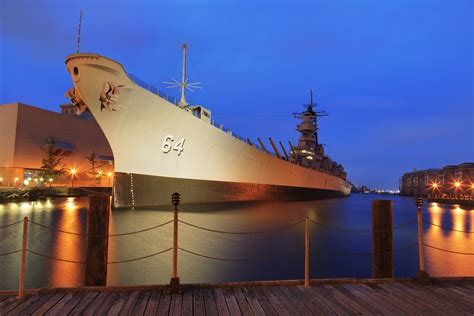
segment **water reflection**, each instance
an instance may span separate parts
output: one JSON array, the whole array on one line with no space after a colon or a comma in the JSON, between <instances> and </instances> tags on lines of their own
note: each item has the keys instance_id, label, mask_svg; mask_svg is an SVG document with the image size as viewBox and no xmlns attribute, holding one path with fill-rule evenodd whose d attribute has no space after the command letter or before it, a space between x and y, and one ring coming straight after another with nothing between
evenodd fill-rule
<instances>
[{"instance_id":1,"label":"water reflection","mask_svg":"<svg viewBox=\"0 0 474 316\"><path fill-rule=\"evenodd\" d=\"M242 262L238 263L215 261L179 252L179 272L182 282L213 282L303 278L304 225L274 233L254 235L225 235L202 231L180 224L179 241L181 247L207 255L225 258L246 258L251 259L276 256L274 260ZM180 219L197 225L228 231L259 231L281 226L297 221L308 216L327 225L358 230L371 230L371 200L381 197L368 195L354 195L350 198L318 201L185 206L180 208ZM311 225L311 276L317 278L340 277L371 277L371 256L342 256L325 253L324 250L367 253L371 251L371 234L354 234L330 230L321 226ZM0 205L0 226L9 223L20 220L25 216L39 223L67 231L85 233L87 224L87 198L61 198L28 203L11 203ZM169 282L171 271L171 252L139 261L108 266L108 285L160 284ZM27 288L37 288L51 286L77 286L83 284L84 266L73 263L60 262L28 254L27 261ZM172 244L172 224L160 228L134 235L111 237L109 241L109 261L124 260L144 256L169 248ZM85 237L56 232L30 224L28 248L55 257L78 261L84 261ZM116 210L112 211L109 229L111 234L135 231L166 222L172 218L171 207L137 210ZM425 248L427 272L434 276L455 276L474 275L474 257L446 253L430 248ZM458 230L474 230L474 211L462 207L431 203L424 208L424 218L436 225ZM394 248L404 250L395 254L395 276L400 277L413 277L418 269L418 257L416 248L405 250L406 246L416 243L417 237L416 225L412 224L394 232ZM474 253L474 234L453 231L426 224L424 228L425 243L441 248L462 252ZM17 289L19 255L0 257L0 290ZM406 223L416 218L416 209L411 198L399 197L390 197L394 204L394 226ZM21 243L21 225L0 230L0 253L20 248ZM275 255L293 252L281 258Z\"/></svg>"},{"instance_id":2,"label":"water reflection","mask_svg":"<svg viewBox=\"0 0 474 316\"><path fill-rule=\"evenodd\" d=\"M474 215L472 210L464 209L458 205L440 207L437 203L431 203L428 208L428 217L430 222L439 226L429 225L425 228L424 243L440 248L457 252L470 253L474 253L474 234L468 232L474 230ZM474 275L474 260L473 256L444 252L433 248L425 247L426 261L426 268L430 275L437 276L470 276Z\"/></svg>"}]
</instances>

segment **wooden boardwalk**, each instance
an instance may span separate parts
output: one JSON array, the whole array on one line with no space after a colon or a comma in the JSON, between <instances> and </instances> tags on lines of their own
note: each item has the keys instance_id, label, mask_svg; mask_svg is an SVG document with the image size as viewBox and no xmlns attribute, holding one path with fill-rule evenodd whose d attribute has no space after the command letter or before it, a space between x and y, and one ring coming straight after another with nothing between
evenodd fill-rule
<instances>
[{"instance_id":1,"label":"wooden boardwalk","mask_svg":"<svg viewBox=\"0 0 474 316\"><path fill-rule=\"evenodd\" d=\"M402 314L451 315L474 315L474 280L436 280L432 285L420 285L409 280L397 281L378 281L372 280L363 282L319 282L307 288L302 287L301 282L264 282L211 285L193 285L183 286L182 293L170 295L166 293L166 286L150 286L123 288L108 287L104 288L52 289L32 291L22 299L18 299L12 294L0 294L0 315L165 315L306 315L385 314L398 315Z\"/></svg>"}]
</instances>

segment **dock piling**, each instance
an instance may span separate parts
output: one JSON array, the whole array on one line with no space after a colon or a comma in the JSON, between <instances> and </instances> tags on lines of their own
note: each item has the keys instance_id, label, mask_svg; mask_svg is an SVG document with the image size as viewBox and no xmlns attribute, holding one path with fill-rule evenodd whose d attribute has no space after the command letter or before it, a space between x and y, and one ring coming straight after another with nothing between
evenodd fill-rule
<instances>
[{"instance_id":1,"label":"dock piling","mask_svg":"<svg viewBox=\"0 0 474 316\"><path fill-rule=\"evenodd\" d=\"M27 249L28 227L28 217L24 217L23 222L22 246L21 253L20 270L19 283L19 287L18 298L23 298L24 294L25 273L26 265L26 253Z\"/></svg>"},{"instance_id":2,"label":"dock piling","mask_svg":"<svg viewBox=\"0 0 474 316\"><path fill-rule=\"evenodd\" d=\"M89 195L89 204L87 224L86 260L85 261L85 277L84 282L85 286L106 286L107 276L108 243L109 223L109 219L111 203L111 197L108 195Z\"/></svg>"},{"instance_id":3,"label":"dock piling","mask_svg":"<svg viewBox=\"0 0 474 316\"><path fill-rule=\"evenodd\" d=\"M309 249L310 245L309 226L309 219L310 218L306 217L305 222L305 270L304 283L304 287L309 287L309 254L310 256Z\"/></svg>"},{"instance_id":4,"label":"dock piling","mask_svg":"<svg viewBox=\"0 0 474 316\"><path fill-rule=\"evenodd\" d=\"M373 278L394 278L393 255L393 215L392 200L373 200L372 204L372 274Z\"/></svg>"}]
</instances>

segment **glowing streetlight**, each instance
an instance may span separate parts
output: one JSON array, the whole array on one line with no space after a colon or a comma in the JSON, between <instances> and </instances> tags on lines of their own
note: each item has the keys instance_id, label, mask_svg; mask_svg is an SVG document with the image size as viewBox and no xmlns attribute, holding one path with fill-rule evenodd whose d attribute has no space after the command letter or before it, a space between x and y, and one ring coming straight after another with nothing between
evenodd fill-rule
<instances>
[{"instance_id":1,"label":"glowing streetlight","mask_svg":"<svg viewBox=\"0 0 474 316\"><path fill-rule=\"evenodd\" d=\"M14 186L16 186L19 179L20 178L16 177L14 179Z\"/></svg>"},{"instance_id":2,"label":"glowing streetlight","mask_svg":"<svg viewBox=\"0 0 474 316\"><path fill-rule=\"evenodd\" d=\"M74 179L77 173L77 169L73 168L70 169L71 179L71 187L74 187Z\"/></svg>"},{"instance_id":3,"label":"glowing streetlight","mask_svg":"<svg viewBox=\"0 0 474 316\"><path fill-rule=\"evenodd\" d=\"M461 186L461 183L458 181L455 182L455 187L458 188Z\"/></svg>"},{"instance_id":4,"label":"glowing streetlight","mask_svg":"<svg viewBox=\"0 0 474 316\"><path fill-rule=\"evenodd\" d=\"M50 187L51 188L53 180L53 178L50 178L48 179Z\"/></svg>"}]
</instances>

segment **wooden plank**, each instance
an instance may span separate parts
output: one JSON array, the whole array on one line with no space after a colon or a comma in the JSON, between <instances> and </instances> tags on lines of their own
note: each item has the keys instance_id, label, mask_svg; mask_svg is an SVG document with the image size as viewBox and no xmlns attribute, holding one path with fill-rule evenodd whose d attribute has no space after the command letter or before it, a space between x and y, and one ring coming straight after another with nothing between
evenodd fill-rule
<instances>
[{"instance_id":1,"label":"wooden plank","mask_svg":"<svg viewBox=\"0 0 474 316\"><path fill-rule=\"evenodd\" d=\"M252 286L255 297L255 298L263 309L266 315L269 316L274 316L278 315L277 311L274 309L264 293L263 294L262 287L260 286L254 286L253 288Z\"/></svg>"},{"instance_id":2,"label":"wooden plank","mask_svg":"<svg viewBox=\"0 0 474 316\"><path fill-rule=\"evenodd\" d=\"M66 293L62 299L52 308L44 315L56 315L60 314L60 310L63 309L66 304L72 299L73 299L75 293L73 292L68 292L70 293ZM61 314L66 314L62 312L61 312Z\"/></svg>"},{"instance_id":3,"label":"wooden plank","mask_svg":"<svg viewBox=\"0 0 474 316\"><path fill-rule=\"evenodd\" d=\"M0 310L0 315L2 315L9 314L11 310L15 309L17 307L21 306L21 305L26 303L29 298L29 297L24 296L26 297L24 297L20 299L16 298L16 299L10 301L10 303L3 305Z\"/></svg>"},{"instance_id":4,"label":"wooden plank","mask_svg":"<svg viewBox=\"0 0 474 316\"><path fill-rule=\"evenodd\" d=\"M374 291L366 290L362 289L360 284L353 285L340 285L336 287L347 296L349 296L357 302L362 305L367 309L371 309L372 313L395 314L400 314L403 310L396 308L389 303L382 300L378 297Z\"/></svg>"},{"instance_id":5,"label":"wooden plank","mask_svg":"<svg viewBox=\"0 0 474 316\"><path fill-rule=\"evenodd\" d=\"M161 298L159 304L157 312L157 315L168 315L169 313L171 301L171 294L166 293L166 292L167 291L163 290Z\"/></svg>"},{"instance_id":6,"label":"wooden plank","mask_svg":"<svg viewBox=\"0 0 474 316\"><path fill-rule=\"evenodd\" d=\"M140 294L140 291L132 291L127 298L120 312L120 315L131 315L131 313L138 298Z\"/></svg>"},{"instance_id":7,"label":"wooden plank","mask_svg":"<svg viewBox=\"0 0 474 316\"><path fill-rule=\"evenodd\" d=\"M98 292L87 292L81 300L71 312L70 315L82 315L82 314L87 307L95 298L98 294Z\"/></svg>"},{"instance_id":8,"label":"wooden plank","mask_svg":"<svg viewBox=\"0 0 474 316\"><path fill-rule=\"evenodd\" d=\"M372 314L376 313L380 315L381 311L377 311L373 306L363 306L363 304L357 302L357 299L353 297L346 292L343 292L341 287L340 286L332 285L324 285L325 288L329 289L330 292L336 297L340 300L346 303L352 310L362 314Z\"/></svg>"},{"instance_id":9,"label":"wooden plank","mask_svg":"<svg viewBox=\"0 0 474 316\"><path fill-rule=\"evenodd\" d=\"M25 308L18 312L22 315L30 315L40 306L45 302L51 298L54 294L52 293L50 294L49 294L42 295L38 294L34 296L38 298L32 302Z\"/></svg>"},{"instance_id":10,"label":"wooden plank","mask_svg":"<svg viewBox=\"0 0 474 316\"><path fill-rule=\"evenodd\" d=\"M120 295L120 292L111 292L110 294L99 308L96 313L96 315L106 315Z\"/></svg>"},{"instance_id":11,"label":"wooden plank","mask_svg":"<svg viewBox=\"0 0 474 316\"><path fill-rule=\"evenodd\" d=\"M133 309L132 314L135 315L143 315L145 312L151 293L151 291L141 291L139 296Z\"/></svg>"},{"instance_id":12,"label":"wooden plank","mask_svg":"<svg viewBox=\"0 0 474 316\"><path fill-rule=\"evenodd\" d=\"M320 298L324 304L330 308L334 313L340 315L349 314L353 313L353 311L350 306L349 306L344 302L337 299L329 290L325 288L321 285L317 286L314 286L310 288L314 295L316 299Z\"/></svg>"},{"instance_id":13,"label":"wooden plank","mask_svg":"<svg viewBox=\"0 0 474 316\"><path fill-rule=\"evenodd\" d=\"M204 303L205 305L206 315L214 316L218 316L216 301L214 294L213 289L208 287L204 287L203 290Z\"/></svg>"},{"instance_id":14,"label":"wooden plank","mask_svg":"<svg viewBox=\"0 0 474 316\"><path fill-rule=\"evenodd\" d=\"M421 291L417 290L413 290L412 288L404 286L406 284L394 283L396 284L391 284L391 288L395 288L399 290L398 295L402 296L407 297L407 296L414 297L416 300L415 304L418 304L422 306L421 310L427 313L433 313L440 312L449 313L450 308L446 308L445 302L439 302L435 300L430 296L422 295Z\"/></svg>"},{"instance_id":15,"label":"wooden plank","mask_svg":"<svg viewBox=\"0 0 474 316\"><path fill-rule=\"evenodd\" d=\"M10 309L8 312L9 315L18 315L22 313L26 309L32 305L40 300L42 296L40 295L33 295L24 299L24 301L13 309ZM6 309L0 308L0 315L6 314Z\"/></svg>"},{"instance_id":16,"label":"wooden plank","mask_svg":"<svg viewBox=\"0 0 474 316\"><path fill-rule=\"evenodd\" d=\"M241 315L241 311L239 307L233 291L232 288L223 288L223 292L225 299L230 315Z\"/></svg>"},{"instance_id":17,"label":"wooden plank","mask_svg":"<svg viewBox=\"0 0 474 316\"><path fill-rule=\"evenodd\" d=\"M12 296L14 295L10 296L5 300L1 302L0 303L0 310L12 302L16 300L16 296Z\"/></svg>"},{"instance_id":18,"label":"wooden plank","mask_svg":"<svg viewBox=\"0 0 474 316\"><path fill-rule=\"evenodd\" d=\"M312 314L311 310L307 308L305 304L299 299L303 296L297 295L295 295L290 291L288 286L278 286L281 290L286 296L296 307L300 314L305 315L310 315Z\"/></svg>"},{"instance_id":19,"label":"wooden plank","mask_svg":"<svg viewBox=\"0 0 474 316\"><path fill-rule=\"evenodd\" d=\"M409 294L405 291L400 290L395 284L378 284L378 286L386 291L386 295L390 295L395 296L399 298L404 301L406 305L410 306L417 311L423 313L431 313L436 310L430 302L423 299L421 299L416 296Z\"/></svg>"},{"instance_id":20,"label":"wooden plank","mask_svg":"<svg viewBox=\"0 0 474 316\"><path fill-rule=\"evenodd\" d=\"M182 315L193 315L193 289L190 287L188 287L183 289L183 293L182 310Z\"/></svg>"},{"instance_id":21,"label":"wooden plank","mask_svg":"<svg viewBox=\"0 0 474 316\"><path fill-rule=\"evenodd\" d=\"M107 312L107 315L113 316L115 315L119 315L121 310L125 303L127 299L130 292L126 291L121 291L123 292L119 292L119 296L118 297Z\"/></svg>"},{"instance_id":22,"label":"wooden plank","mask_svg":"<svg viewBox=\"0 0 474 316\"><path fill-rule=\"evenodd\" d=\"M65 293L59 293L55 294L51 297L35 310L32 314L34 316L42 315L46 313L49 310L64 296L65 296Z\"/></svg>"},{"instance_id":23,"label":"wooden plank","mask_svg":"<svg viewBox=\"0 0 474 316\"><path fill-rule=\"evenodd\" d=\"M245 297L241 291L241 289L236 287L237 288L233 288L233 290L234 296L241 311L243 315L253 315L252 310L248 302Z\"/></svg>"},{"instance_id":24,"label":"wooden plank","mask_svg":"<svg viewBox=\"0 0 474 316\"><path fill-rule=\"evenodd\" d=\"M268 288L276 297L286 311L291 315L296 315L300 313L294 304L288 298L283 291L282 292L279 286L273 286Z\"/></svg>"},{"instance_id":25,"label":"wooden plank","mask_svg":"<svg viewBox=\"0 0 474 316\"><path fill-rule=\"evenodd\" d=\"M241 290L246 299L250 306L254 315L266 315L265 311L264 310L258 301L254 292L254 288L252 287L243 287Z\"/></svg>"},{"instance_id":26,"label":"wooden plank","mask_svg":"<svg viewBox=\"0 0 474 316\"><path fill-rule=\"evenodd\" d=\"M175 316L181 315L182 305L182 293L178 293L176 294L172 294L171 298L169 315L177 315Z\"/></svg>"},{"instance_id":27,"label":"wooden plank","mask_svg":"<svg viewBox=\"0 0 474 316\"><path fill-rule=\"evenodd\" d=\"M147 316L149 316L156 315L158 310L159 304L163 290L154 290L156 291L152 291L150 297L148 301L147 307L144 314Z\"/></svg>"},{"instance_id":28,"label":"wooden plank","mask_svg":"<svg viewBox=\"0 0 474 316\"><path fill-rule=\"evenodd\" d=\"M223 316L230 316L229 312L223 291L223 289L221 288L214 288L214 293L216 300L217 309L218 315Z\"/></svg>"},{"instance_id":29,"label":"wooden plank","mask_svg":"<svg viewBox=\"0 0 474 316\"><path fill-rule=\"evenodd\" d=\"M306 304L310 306L310 310L315 314L321 315L322 314L329 315L334 314L334 311L326 304L328 303L323 300L323 298L318 295L312 295L312 291L311 288L307 288L302 285L299 285L295 287L295 291L300 291L304 298L305 298Z\"/></svg>"},{"instance_id":30,"label":"wooden plank","mask_svg":"<svg viewBox=\"0 0 474 316\"><path fill-rule=\"evenodd\" d=\"M381 304L389 304L399 311L399 313L406 314L412 314L416 312L413 310L413 306L408 305L402 300L395 295L387 295L383 289L377 287L377 285L360 284L358 289L362 292L371 292L371 294L375 296L380 300Z\"/></svg>"},{"instance_id":31,"label":"wooden plank","mask_svg":"<svg viewBox=\"0 0 474 316\"><path fill-rule=\"evenodd\" d=\"M82 313L83 316L93 316L107 298L111 293L110 292L102 291L103 292L99 292L99 293L94 299L86 308Z\"/></svg>"},{"instance_id":32,"label":"wooden plank","mask_svg":"<svg viewBox=\"0 0 474 316\"><path fill-rule=\"evenodd\" d=\"M5 300L14 295L0 295L0 303Z\"/></svg>"},{"instance_id":33,"label":"wooden plank","mask_svg":"<svg viewBox=\"0 0 474 316\"><path fill-rule=\"evenodd\" d=\"M260 289L265 296L267 298L273 309L277 311L279 315L283 315L286 316L291 315L290 311L285 308L282 303L269 287L262 286Z\"/></svg>"},{"instance_id":34,"label":"wooden plank","mask_svg":"<svg viewBox=\"0 0 474 316\"><path fill-rule=\"evenodd\" d=\"M194 287L193 290L193 305L194 315L205 315L206 312L204 302L203 292L201 287Z\"/></svg>"}]
</instances>

